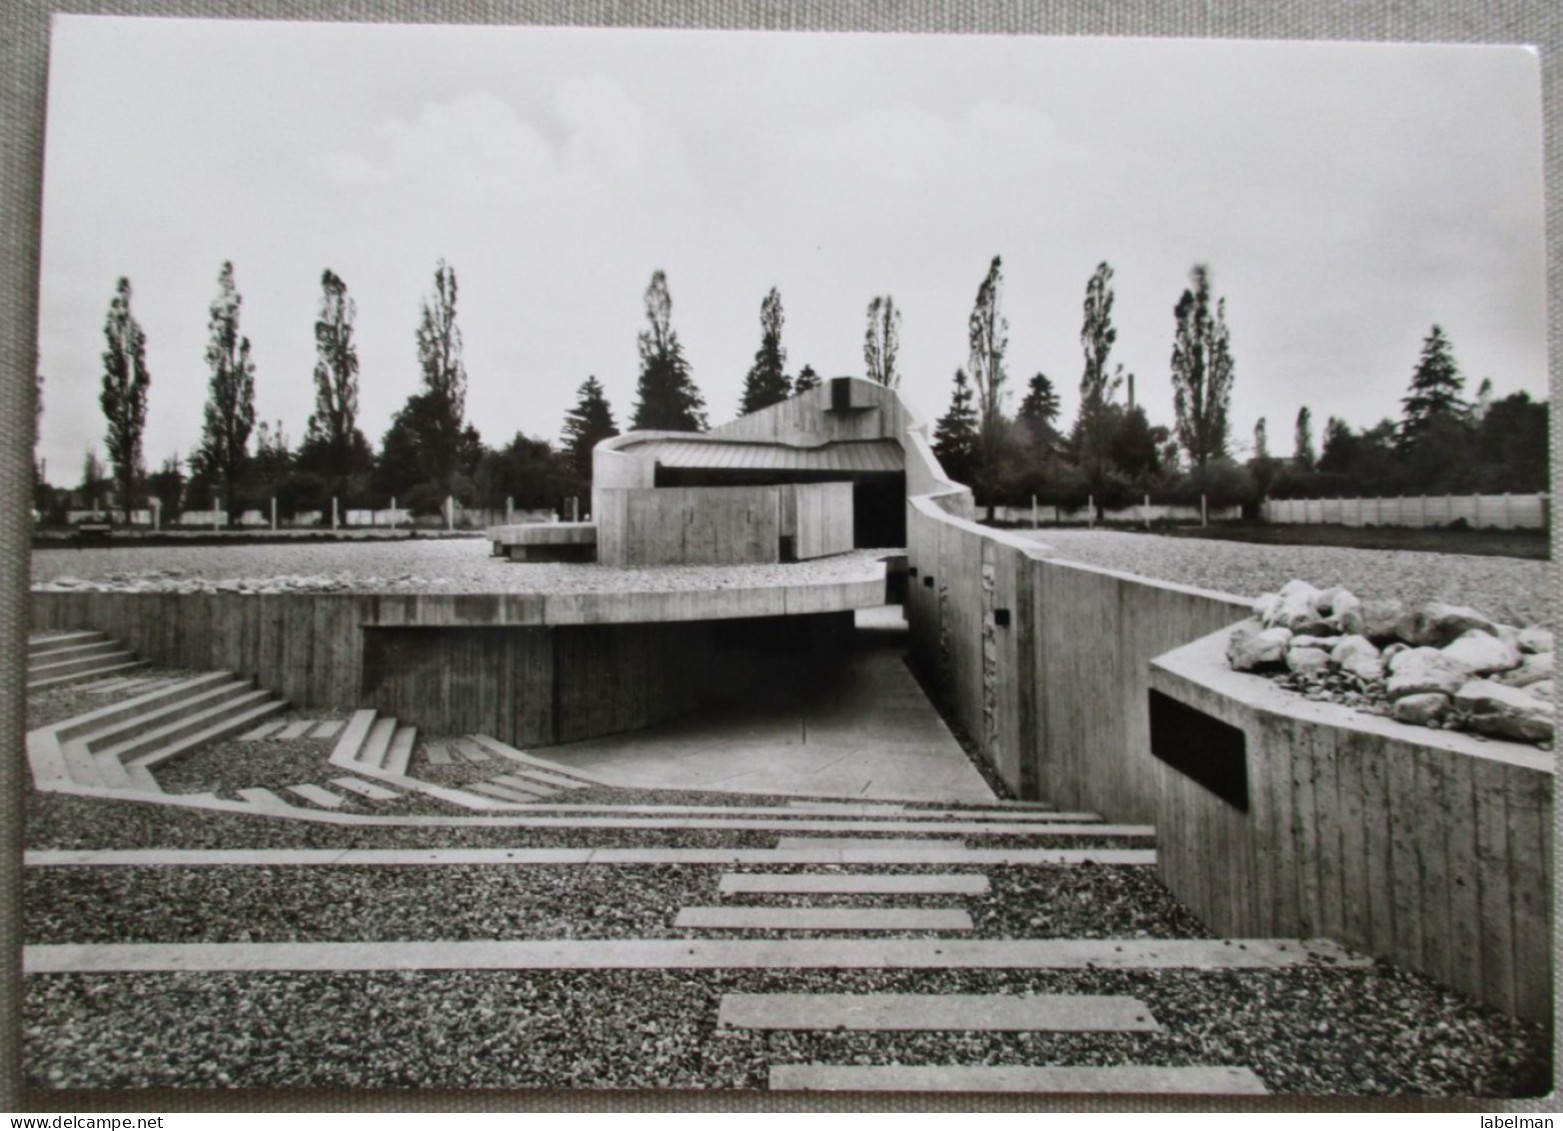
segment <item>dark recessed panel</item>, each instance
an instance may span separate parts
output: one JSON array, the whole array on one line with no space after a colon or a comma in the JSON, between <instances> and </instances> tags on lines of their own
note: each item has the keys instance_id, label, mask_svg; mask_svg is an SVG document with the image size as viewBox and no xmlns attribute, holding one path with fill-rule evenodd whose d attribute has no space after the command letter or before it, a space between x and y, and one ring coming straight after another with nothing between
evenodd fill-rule
<instances>
[{"instance_id":1,"label":"dark recessed panel","mask_svg":"<svg viewBox=\"0 0 1563 1131\"><path fill-rule=\"evenodd\" d=\"M923 577L923 583L926 588L933 588L935 583L933 575L930 574Z\"/></svg>"},{"instance_id":2,"label":"dark recessed panel","mask_svg":"<svg viewBox=\"0 0 1563 1131\"><path fill-rule=\"evenodd\" d=\"M1242 730L1152 689L1149 694L1151 753L1155 757L1242 811L1248 812L1248 783L1246 767L1246 736Z\"/></svg>"},{"instance_id":3,"label":"dark recessed panel","mask_svg":"<svg viewBox=\"0 0 1563 1131\"><path fill-rule=\"evenodd\" d=\"M1011 617L1010 610L1006 608L998 608L993 611L994 622L997 627L1009 627Z\"/></svg>"},{"instance_id":4,"label":"dark recessed panel","mask_svg":"<svg viewBox=\"0 0 1563 1131\"><path fill-rule=\"evenodd\" d=\"M844 377L832 378L831 387L831 411L846 412L852 408L851 390L851 379Z\"/></svg>"}]
</instances>

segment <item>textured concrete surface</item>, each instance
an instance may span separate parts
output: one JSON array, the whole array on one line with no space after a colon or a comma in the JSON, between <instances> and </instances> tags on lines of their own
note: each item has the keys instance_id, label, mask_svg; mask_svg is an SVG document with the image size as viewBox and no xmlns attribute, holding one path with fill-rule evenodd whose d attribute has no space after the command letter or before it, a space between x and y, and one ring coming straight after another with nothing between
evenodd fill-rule
<instances>
[{"instance_id":1,"label":"textured concrete surface","mask_svg":"<svg viewBox=\"0 0 1563 1131\"><path fill-rule=\"evenodd\" d=\"M705 789L737 792L880 800L991 802L996 798L904 665L905 636L889 627L864 633L864 646L850 659L835 687L816 695L801 693L782 702L697 713L656 728L550 748L549 759L628 788Z\"/></svg>"},{"instance_id":2,"label":"textured concrete surface","mask_svg":"<svg viewBox=\"0 0 1563 1131\"><path fill-rule=\"evenodd\" d=\"M1148 1066L1070 1067L906 1065L867 1066L810 1064L773 1066L768 1083L771 1090L934 1092L1018 1092L1048 1094L1176 1094L1247 1095L1268 1093L1262 1082L1250 1069L1238 1067L1152 1067Z\"/></svg>"}]
</instances>

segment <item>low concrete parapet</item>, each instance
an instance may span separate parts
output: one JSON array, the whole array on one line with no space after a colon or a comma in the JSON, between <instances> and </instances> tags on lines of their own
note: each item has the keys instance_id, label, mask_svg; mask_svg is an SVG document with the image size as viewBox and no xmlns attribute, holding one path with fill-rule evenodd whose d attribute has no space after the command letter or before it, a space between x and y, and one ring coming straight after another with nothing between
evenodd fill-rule
<instances>
[{"instance_id":1,"label":"low concrete parapet","mask_svg":"<svg viewBox=\"0 0 1563 1131\"><path fill-rule=\"evenodd\" d=\"M578 523L535 523L502 525L489 528L486 535L493 545L493 555L523 562L588 562L595 559L598 533L595 523L582 522Z\"/></svg>"},{"instance_id":2,"label":"low concrete parapet","mask_svg":"<svg viewBox=\"0 0 1563 1131\"><path fill-rule=\"evenodd\" d=\"M1332 703L1307 700L1260 676L1230 671L1223 654L1229 630L1224 629L1153 659L1150 674L1151 748L1159 784L1156 818L1161 876L1173 893L1215 931L1224 935L1323 936L1436 979L1498 1009L1537 1021L1551 1016L1553 757L1528 746L1401 724Z\"/></svg>"}]
</instances>

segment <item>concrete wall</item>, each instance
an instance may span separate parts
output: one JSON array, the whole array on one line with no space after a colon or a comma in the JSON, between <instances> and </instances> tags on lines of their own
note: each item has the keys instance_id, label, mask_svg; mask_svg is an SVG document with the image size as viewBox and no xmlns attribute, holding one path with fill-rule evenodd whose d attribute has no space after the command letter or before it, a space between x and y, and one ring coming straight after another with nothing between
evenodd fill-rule
<instances>
[{"instance_id":1,"label":"concrete wall","mask_svg":"<svg viewBox=\"0 0 1563 1131\"><path fill-rule=\"evenodd\" d=\"M1242 617L1250 607L1245 599L1048 559L1051 550L1028 539L951 516L926 497L910 500L908 564L919 576L911 578L908 609L914 658L985 758L1018 793L1065 807L1090 809L1123 821L1151 821L1155 815L1157 782L1148 752L1147 678L1150 658Z\"/></svg>"},{"instance_id":2,"label":"concrete wall","mask_svg":"<svg viewBox=\"0 0 1563 1131\"><path fill-rule=\"evenodd\" d=\"M598 562L615 568L680 564L694 565L771 563L779 560L780 516L779 490L775 487L603 489L597 493Z\"/></svg>"},{"instance_id":3,"label":"concrete wall","mask_svg":"<svg viewBox=\"0 0 1563 1131\"><path fill-rule=\"evenodd\" d=\"M794 553L800 561L850 551L854 544L854 488L851 482L787 484L780 488L783 512L791 521L784 520L784 532L794 535Z\"/></svg>"},{"instance_id":4,"label":"concrete wall","mask_svg":"<svg viewBox=\"0 0 1563 1131\"><path fill-rule=\"evenodd\" d=\"M1477 528L1545 528L1549 525L1550 495L1506 495L1442 495L1381 498L1267 500L1262 509L1264 520L1275 523L1298 523L1426 527L1444 525L1462 519Z\"/></svg>"},{"instance_id":5,"label":"concrete wall","mask_svg":"<svg viewBox=\"0 0 1563 1131\"><path fill-rule=\"evenodd\" d=\"M1551 756L1517 744L1479 741L1464 734L1407 727L1333 705L1298 700L1263 678L1229 671L1224 663L1225 630L1160 658L1153 664L1152 685L1176 700L1240 729L1245 737L1250 809L1244 813L1169 766L1156 762L1160 798L1156 814L1160 873L1173 892L1213 930L1224 935L1324 936L1436 979L1498 1009L1539 1021L1550 1017L1552 1004L1550 909L1553 813Z\"/></svg>"},{"instance_id":6,"label":"concrete wall","mask_svg":"<svg viewBox=\"0 0 1563 1131\"><path fill-rule=\"evenodd\" d=\"M446 733L484 732L521 745L546 745L643 727L772 679L807 678L820 664L805 654L816 640L835 639L853 616L832 603L833 587L821 587L815 608L796 593L790 608L778 588L772 615L723 618L699 617L640 623L594 623L589 609L577 623L544 624L547 608L533 594L514 599L497 596L38 593L32 597L33 629L91 628L108 633L157 665L231 671L301 707L375 708L421 729ZM883 580L867 604L883 603ZM779 643L778 647L750 648L752 640Z\"/></svg>"}]
</instances>

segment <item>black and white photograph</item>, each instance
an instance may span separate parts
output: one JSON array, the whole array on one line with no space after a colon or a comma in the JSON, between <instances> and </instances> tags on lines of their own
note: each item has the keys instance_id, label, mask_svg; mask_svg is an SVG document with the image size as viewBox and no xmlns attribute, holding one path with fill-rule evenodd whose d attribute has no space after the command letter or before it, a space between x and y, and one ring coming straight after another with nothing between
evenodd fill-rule
<instances>
[{"instance_id":1,"label":"black and white photograph","mask_svg":"<svg viewBox=\"0 0 1563 1131\"><path fill-rule=\"evenodd\" d=\"M1521 1111L1553 1089L1554 641L1542 57L1519 45L261 21L59 14L50 21L42 158L20 923L22 1084L39 1104L63 1094L726 1092L757 1104L904 1096L1285 1106L1299 1097L1483 1099Z\"/></svg>"}]
</instances>

